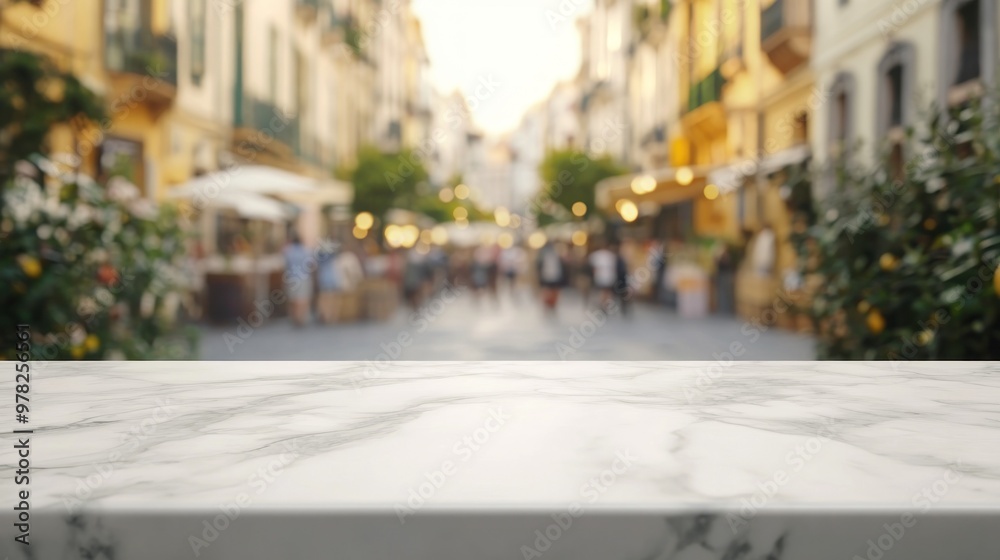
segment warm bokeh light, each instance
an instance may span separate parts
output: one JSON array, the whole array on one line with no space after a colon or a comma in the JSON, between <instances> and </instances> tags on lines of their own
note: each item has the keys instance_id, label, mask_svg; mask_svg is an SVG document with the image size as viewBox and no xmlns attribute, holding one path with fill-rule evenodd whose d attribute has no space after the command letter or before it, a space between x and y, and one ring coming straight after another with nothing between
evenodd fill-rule
<instances>
[{"instance_id":1,"label":"warm bokeh light","mask_svg":"<svg viewBox=\"0 0 1000 560\"><path fill-rule=\"evenodd\" d=\"M362 212L357 215L355 219L355 223L356 227L365 230L371 229L374 224L374 218L372 214L368 212Z\"/></svg>"},{"instance_id":2,"label":"warm bokeh light","mask_svg":"<svg viewBox=\"0 0 1000 560\"><path fill-rule=\"evenodd\" d=\"M443 188L439 193L439 197L442 202L446 203L450 202L454 200L455 196L454 192L449 188Z\"/></svg>"},{"instance_id":3,"label":"warm bokeh light","mask_svg":"<svg viewBox=\"0 0 1000 560\"><path fill-rule=\"evenodd\" d=\"M678 183L683 186L686 186L691 184L694 178L693 171L688 167L682 167L677 170L675 176Z\"/></svg>"},{"instance_id":4,"label":"warm bokeh light","mask_svg":"<svg viewBox=\"0 0 1000 560\"><path fill-rule=\"evenodd\" d=\"M453 210L453 215L456 220L466 220L468 217L468 210L463 207L458 207Z\"/></svg>"},{"instance_id":5,"label":"warm bokeh light","mask_svg":"<svg viewBox=\"0 0 1000 560\"><path fill-rule=\"evenodd\" d=\"M395 248L402 246L402 232L400 227L394 224L389 224L384 231L384 236L386 243Z\"/></svg>"},{"instance_id":6,"label":"warm bokeh light","mask_svg":"<svg viewBox=\"0 0 1000 560\"><path fill-rule=\"evenodd\" d=\"M710 200L714 200L719 197L720 192L718 187L714 184L709 184L704 187L703 193L706 199Z\"/></svg>"},{"instance_id":7,"label":"warm bokeh light","mask_svg":"<svg viewBox=\"0 0 1000 560\"><path fill-rule=\"evenodd\" d=\"M448 236L447 231L444 227L440 226L435 226L431 231L431 239L434 244L441 246L448 244Z\"/></svg>"},{"instance_id":8,"label":"warm bokeh light","mask_svg":"<svg viewBox=\"0 0 1000 560\"><path fill-rule=\"evenodd\" d=\"M640 176L636 176L631 182L631 189L634 193L638 194L642 194L644 187L642 179L644 179Z\"/></svg>"},{"instance_id":9,"label":"warm bokeh light","mask_svg":"<svg viewBox=\"0 0 1000 560\"><path fill-rule=\"evenodd\" d=\"M583 246L587 244L588 238L587 232L580 230L573 233L571 238L574 245L579 246Z\"/></svg>"},{"instance_id":10,"label":"warm bokeh light","mask_svg":"<svg viewBox=\"0 0 1000 560\"><path fill-rule=\"evenodd\" d=\"M634 193L639 195L651 193L656 190L657 182L655 178L648 175L641 176L638 176L633 179L631 183L631 188Z\"/></svg>"},{"instance_id":11,"label":"warm bokeh light","mask_svg":"<svg viewBox=\"0 0 1000 560\"><path fill-rule=\"evenodd\" d=\"M420 232L420 243L428 245L432 243L432 234L430 230L424 230Z\"/></svg>"},{"instance_id":12,"label":"warm bokeh light","mask_svg":"<svg viewBox=\"0 0 1000 560\"><path fill-rule=\"evenodd\" d=\"M626 222L634 222L638 217L639 213L638 208L635 203L629 200L623 200L622 203L618 209L621 216Z\"/></svg>"},{"instance_id":13,"label":"warm bokeh light","mask_svg":"<svg viewBox=\"0 0 1000 560\"><path fill-rule=\"evenodd\" d=\"M512 234L508 232L504 232L499 235L497 239L497 242L501 248L505 248L504 249L512 247L514 242L514 238Z\"/></svg>"},{"instance_id":14,"label":"warm bokeh light","mask_svg":"<svg viewBox=\"0 0 1000 560\"><path fill-rule=\"evenodd\" d=\"M584 217L587 211L587 207L585 203L581 202L577 202L572 205L572 212L575 216L580 217Z\"/></svg>"},{"instance_id":15,"label":"warm bokeh light","mask_svg":"<svg viewBox=\"0 0 1000 560\"><path fill-rule=\"evenodd\" d=\"M529 236L528 241L529 246L534 249L540 249L546 244L547 240L545 233L540 231L536 231Z\"/></svg>"},{"instance_id":16,"label":"warm bokeh light","mask_svg":"<svg viewBox=\"0 0 1000 560\"><path fill-rule=\"evenodd\" d=\"M466 200L470 195L470 189L467 185L463 184L458 184L454 189L454 196L460 200Z\"/></svg>"},{"instance_id":17,"label":"warm bokeh light","mask_svg":"<svg viewBox=\"0 0 1000 560\"><path fill-rule=\"evenodd\" d=\"M368 229L362 228L355 226L352 233L356 239L365 239L368 234Z\"/></svg>"},{"instance_id":18,"label":"warm bokeh light","mask_svg":"<svg viewBox=\"0 0 1000 560\"><path fill-rule=\"evenodd\" d=\"M418 241L420 234L420 230L417 226L410 224L412 225L407 225L400 228L401 234L401 246L408 248L414 246Z\"/></svg>"},{"instance_id":19,"label":"warm bokeh light","mask_svg":"<svg viewBox=\"0 0 1000 560\"><path fill-rule=\"evenodd\" d=\"M507 227L510 223L511 219L511 215L508 209L504 207L498 207L494 213L495 220L498 226L503 227Z\"/></svg>"},{"instance_id":20,"label":"warm bokeh light","mask_svg":"<svg viewBox=\"0 0 1000 560\"><path fill-rule=\"evenodd\" d=\"M467 219L456 219L456 224L460 229L464 229L468 227L469 223Z\"/></svg>"}]
</instances>

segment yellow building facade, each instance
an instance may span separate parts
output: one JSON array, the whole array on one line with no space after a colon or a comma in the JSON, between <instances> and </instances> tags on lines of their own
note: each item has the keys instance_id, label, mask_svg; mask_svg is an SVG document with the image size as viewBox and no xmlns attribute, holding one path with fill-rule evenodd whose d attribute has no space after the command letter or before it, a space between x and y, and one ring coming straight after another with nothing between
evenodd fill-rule
<instances>
[{"instance_id":1,"label":"yellow building facade","mask_svg":"<svg viewBox=\"0 0 1000 560\"><path fill-rule=\"evenodd\" d=\"M671 221L685 224L668 235L689 238L709 238L748 246L747 254L770 255L770 259L745 258L737 283L737 310L744 316L753 316L771 304L786 278L796 267L796 254L789 240L794 225L789 201L792 170L805 164L809 157L809 122L817 105L822 103L810 65L813 18L809 3L792 0L676 0L669 3L669 16L665 18L663 32L676 54L672 63L659 70L674 78L679 100L667 131L668 167L606 180L599 187L598 202L608 210L619 209L624 199L641 208L659 206ZM774 245L754 251L756 243Z\"/></svg>"},{"instance_id":2,"label":"yellow building facade","mask_svg":"<svg viewBox=\"0 0 1000 560\"><path fill-rule=\"evenodd\" d=\"M49 133L51 151L73 153L81 157L81 168L99 179L113 173L127 176L148 198L162 199L171 185L185 181L198 173L216 168L215 156L226 138L226 119L221 119L213 100L198 100L200 92L190 86L192 72L200 72L218 96L222 83L215 68L192 68L199 60L205 66L210 58L203 48L210 31L217 37L225 25L218 14L203 12L197 30L183 26L194 16L181 9L198 3L173 3L163 0L144 2L105 0L49 0L38 3L19 3L3 9L0 42L5 48L21 48L45 55L64 71L71 72L106 101L106 118L72 138L62 127ZM190 52L201 45L201 53Z\"/></svg>"}]
</instances>

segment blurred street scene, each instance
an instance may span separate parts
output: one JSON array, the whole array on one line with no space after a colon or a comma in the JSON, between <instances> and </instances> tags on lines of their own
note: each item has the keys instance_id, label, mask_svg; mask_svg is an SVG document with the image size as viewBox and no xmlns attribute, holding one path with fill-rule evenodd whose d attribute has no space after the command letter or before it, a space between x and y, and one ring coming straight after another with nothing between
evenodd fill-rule
<instances>
[{"instance_id":1,"label":"blurred street scene","mask_svg":"<svg viewBox=\"0 0 1000 560\"><path fill-rule=\"evenodd\" d=\"M31 325L36 347L44 359L374 359L384 344L405 346L398 359L717 359L726 351L741 359L984 359L1000 357L1000 130L995 90L1000 16L993 0L930 0L906 10L887 0L860 2L769 0L614 0L513 2L500 10L486 2L442 0L0 0L0 186L0 301L15 323ZM568 340L590 320L596 329L577 346Z\"/></svg>"},{"instance_id":2,"label":"blurred street scene","mask_svg":"<svg viewBox=\"0 0 1000 560\"><path fill-rule=\"evenodd\" d=\"M212 360L362 360L377 364L389 360L695 360L705 360L726 364L731 360L811 360L816 355L811 337L727 317L684 318L660 306L639 305L625 314L613 307L607 312L592 304L587 306L581 294L573 290L563 295L557 313L547 313L538 303L539 295L527 286L519 286L513 293L503 289L496 298L466 290L446 287L415 309L403 307L386 320L296 328L290 320L269 321L254 329L245 319L229 326L206 327L201 336L201 359Z\"/></svg>"}]
</instances>

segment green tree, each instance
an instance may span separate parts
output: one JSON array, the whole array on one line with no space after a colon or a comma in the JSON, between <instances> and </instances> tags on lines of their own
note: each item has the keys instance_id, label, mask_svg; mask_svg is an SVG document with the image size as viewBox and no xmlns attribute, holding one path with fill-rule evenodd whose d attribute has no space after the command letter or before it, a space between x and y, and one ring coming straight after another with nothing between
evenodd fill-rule
<instances>
[{"instance_id":1,"label":"green tree","mask_svg":"<svg viewBox=\"0 0 1000 560\"><path fill-rule=\"evenodd\" d=\"M818 223L797 235L803 266L819 287L812 306L819 329L819 356L823 359L853 359L909 360L944 359L979 360L1000 358L1000 129L996 96L988 101L946 111L932 110L910 133L903 152L909 157L902 167L886 154L869 168L848 157L815 179L835 187L819 206Z\"/></svg>"},{"instance_id":2,"label":"green tree","mask_svg":"<svg viewBox=\"0 0 1000 560\"><path fill-rule=\"evenodd\" d=\"M550 151L540 166L539 172L544 184L541 194L532 202L532 210L538 218L540 224L544 224L567 219L575 202L583 202L586 206L587 212L584 218L595 215L595 185L602 180L628 172L608 155L595 158L585 152L577 150Z\"/></svg>"},{"instance_id":3,"label":"green tree","mask_svg":"<svg viewBox=\"0 0 1000 560\"><path fill-rule=\"evenodd\" d=\"M413 208L417 199L417 186L429 178L420 158L410 150L392 153L385 153L369 145L359 151L357 164L350 174L350 179L356 189L353 205L354 212L367 211L382 220L391 208Z\"/></svg>"},{"instance_id":4,"label":"green tree","mask_svg":"<svg viewBox=\"0 0 1000 560\"><path fill-rule=\"evenodd\" d=\"M414 205L414 210L427 216L438 223L454 221L454 212L456 208L464 208L467 212L467 219L470 221L480 221L492 219L492 214L482 210L469 200L461 201L454 199L447 203L442 201L435 195L421 196Z\"/></svg>"}]
</instances>

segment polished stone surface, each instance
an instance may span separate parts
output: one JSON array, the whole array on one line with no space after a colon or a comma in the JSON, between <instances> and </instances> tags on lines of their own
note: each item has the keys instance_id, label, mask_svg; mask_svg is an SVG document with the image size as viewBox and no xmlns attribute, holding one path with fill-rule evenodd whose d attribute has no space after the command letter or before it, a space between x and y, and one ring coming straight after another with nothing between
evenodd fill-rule
<instances>
[{"instance_id":1,"label":"polished stone surface","mask_svg":"<svg viewBox=\"0 0 1000 560\"><path fill-rule=\"evenodd\" d=\"M73 540L116 542L117 558L250 558L278 542L266 528L281 526L281 535L296 535L299 550L287 558L312 558L336 543L351 557L531 557L535 533L560 519L574 521L549 547L544 557L568 558L610 547L604 558L852 558L908 514L917 520L893 546L886 558L942 558L925 554L964 547L964 558L996 558L999 544L977 536L1000 519L1000 365L993 363L903 363L727 362L545 362L37 363L32 381L32 508L44 549L30 557L12 546L11 523L3 522L1 552L12 558L100 557L61 549ZM201 535L203 522L227 511L240 513L215 541ZM15 496L12 475L0 479L3 496ZM154 541L159 553L136 556ZM275 514L301 511L298 522ZM490 511L511 514L487 523ZM212 546L191 545L192 535Z\"/></svg>"}]
</instances>

